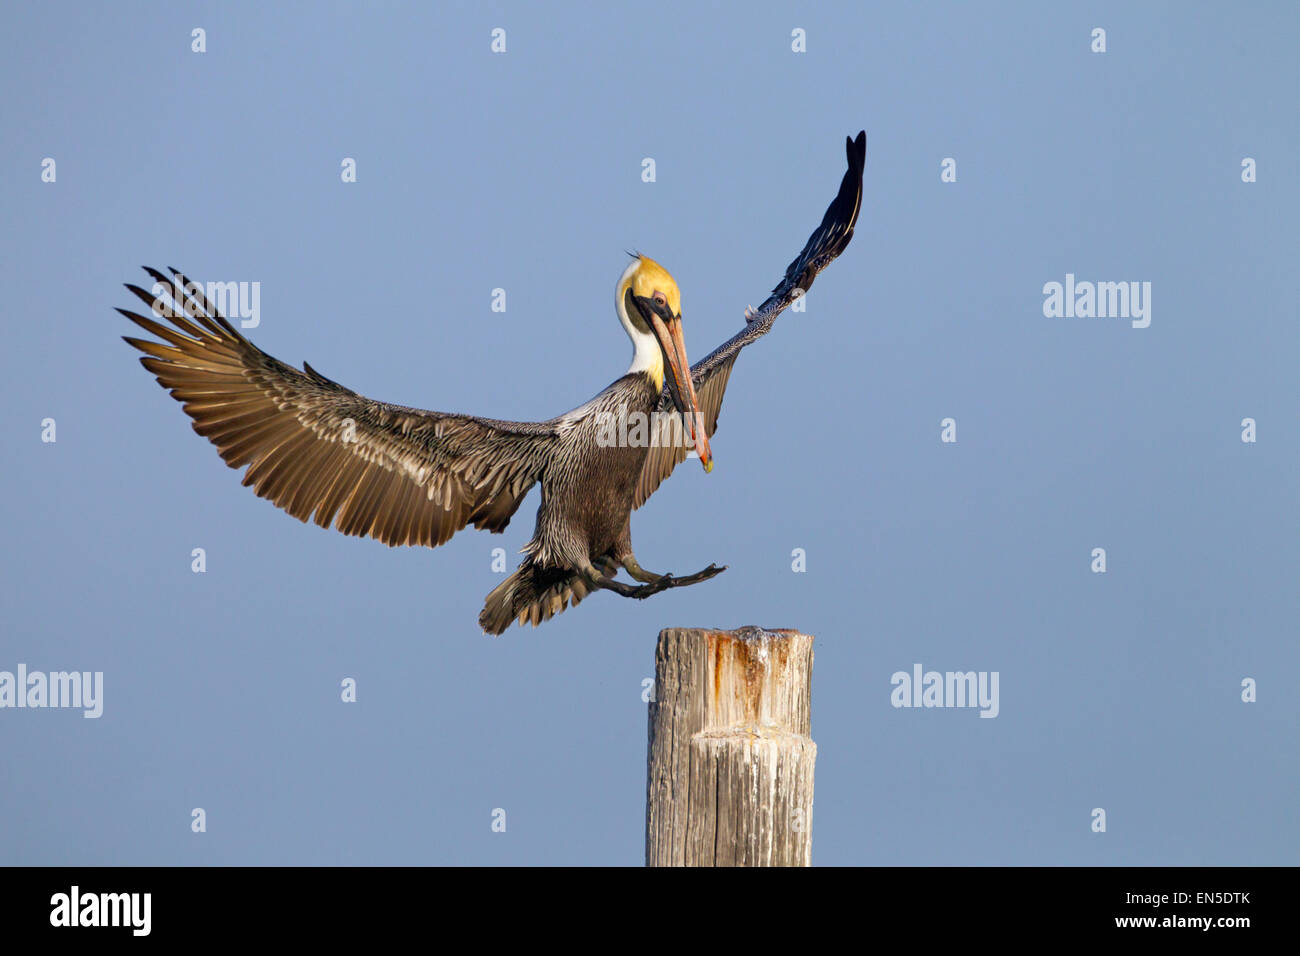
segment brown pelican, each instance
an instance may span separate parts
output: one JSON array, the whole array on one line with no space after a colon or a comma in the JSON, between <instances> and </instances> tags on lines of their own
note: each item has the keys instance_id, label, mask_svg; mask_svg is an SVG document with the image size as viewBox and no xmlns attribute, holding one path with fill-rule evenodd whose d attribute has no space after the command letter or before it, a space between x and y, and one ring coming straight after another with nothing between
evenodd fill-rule
<instances>
[{"instance_id":1,"label":"brown pelican","mask_svg":"<svg viewBox=\"0 0 1300 956\"><path fill-rule=\"evenodd\" d=\"M513 422L401 407L365 398L317 372L306 362L300 371L259 350L212 305L200 286L176 271L146 270L157 283L152 294L130 283L126 287L169 325L124 309L117 310L158 339L124 338L146 355L140 360L192 417L194 431L210 440L231 468L248 466L242 483L299 519L395 545L439 546L466 525L501 533L531 487L540 481L542 494L534 535L517 570L488 595L478 621L486 633L500 634L513 622L538 624L600 588L634 599L705 580L726 569L715 565L683 578L642 569L631 547L630 516L693 449L708 472L712 466L711 442L728 378L741 348L767 333L778 314L811 286L814 277L847 247L860 211L866 133L846 142L848 169L820 225L762 306L745 310L746 327L693 367L686 361L680 290L668 271L650 258L637 255L618 280L614 307L635 349L629 371L578 409L542 422ZM621 567L640 585L614 579Z\"/></svg>"}]
</instances>

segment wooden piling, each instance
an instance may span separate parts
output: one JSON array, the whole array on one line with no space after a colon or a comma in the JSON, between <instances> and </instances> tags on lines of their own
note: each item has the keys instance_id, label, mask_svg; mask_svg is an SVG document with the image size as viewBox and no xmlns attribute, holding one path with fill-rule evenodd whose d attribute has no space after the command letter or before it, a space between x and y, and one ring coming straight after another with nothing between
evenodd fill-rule
<instances>
[{"instance_id":1,"label":"wooden piling","mask_svg":"<svg viewBox=\"0 0 1300 956\"><path fill-rule=\"evenodd\" d=\"M656 653L655 699L650 703L646 827L646 866L810 866L814 775L816 746L810 737L810 698L814 637L793 630L746 627L732 631L678 628L661 630Z\"/></svg>"}]
</instances>

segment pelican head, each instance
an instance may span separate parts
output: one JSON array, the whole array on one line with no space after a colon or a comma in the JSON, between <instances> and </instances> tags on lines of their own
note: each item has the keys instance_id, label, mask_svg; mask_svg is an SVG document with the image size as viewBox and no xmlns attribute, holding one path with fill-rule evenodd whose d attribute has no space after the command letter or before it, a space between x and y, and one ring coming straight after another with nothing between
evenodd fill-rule
<instances>
[{"instance_id":1,"label":"pelican head","mask_svg":"<svg viewBox=\"0 0 1300 956\"><path fill-rule=\"evenodd\" d=\"M616 311L636 350L628 373L639 372L646 374L657 388L662 388L666 377L670 396L675 406L685 419L697 452L706 472L712 471L712 454L699 408L683 337L680 292L673 276L657 262L645 256L636 255L621 277L617 288Z\"/></svg>"}]
</instances>

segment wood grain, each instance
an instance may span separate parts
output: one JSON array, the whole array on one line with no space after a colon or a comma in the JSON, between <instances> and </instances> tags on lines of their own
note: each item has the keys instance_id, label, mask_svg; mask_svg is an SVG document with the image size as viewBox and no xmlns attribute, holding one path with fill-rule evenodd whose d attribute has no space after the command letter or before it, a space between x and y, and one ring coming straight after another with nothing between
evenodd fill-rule
<instances>
[{"instance_id":1,"label":"wood grain","mask_svg":"<svg viewBox=\"0 0 1300 956\"><path fill-rule=\"evenodd\" d=\"M809 735L813 637L793 630L747 627L732 631L674 628L661 631L656 652L655 700L650 702L646 826L646 864L650 866L810 866L815 746Z\"/></svg>"}]
</instances>

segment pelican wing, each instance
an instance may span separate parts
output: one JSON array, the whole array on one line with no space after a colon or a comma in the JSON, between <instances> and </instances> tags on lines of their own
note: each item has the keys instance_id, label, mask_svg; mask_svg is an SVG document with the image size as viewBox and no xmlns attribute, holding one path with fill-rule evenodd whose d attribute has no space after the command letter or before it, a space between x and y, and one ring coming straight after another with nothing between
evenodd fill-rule
<instances>
[{"instance_id":1,"label":"pelican wing","mask_svg":"<svg viewBox=\"0 0 1300 956\"><path fill-rule=\"evenodd\" d=\"M231 468L249 466L242 483L304 522L314 515L316 523L352 535L369 535L389 545L440 545L469 523L499 533L545 468L558 437L557 426L547 423L515 423L414 409L370 400L319 374L306 363L301 371L259 350L211 306L198 287L173 269L171 277L147 268L163 292L156 298L133 284L126 286L168 324L120 308L119 312L162 341L123 337L145 355L140 361L182 405L197 432L210 440Z\"/></svg>"},{"instance_id":2,"label":"pelican wing","mask_svg":"<svg viewBox=\"0 0 1300 956\"><path fill-rule=\"evenodd\" d=\"M692 367L692 375L706 432L710 437L714 434L723 397L732 368L741 350L767 333L780 313L810 288L814 280L849 244L860 211L866 146L865 130L853 139L846 138L847 167L837 195L803 249L787 268L783 278L757 310L746 310L746 327ZM634 506L639 508L689 452L688 444L680 440L680 427L673 421L671 400L666 389L659 400L659 434L654 440L639 479Z\"/></svg>"}]
</instances>

